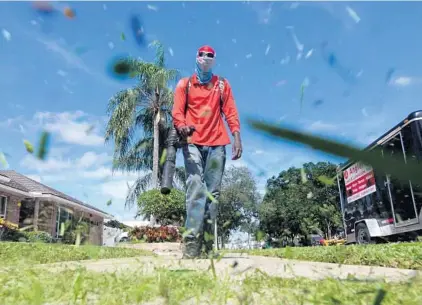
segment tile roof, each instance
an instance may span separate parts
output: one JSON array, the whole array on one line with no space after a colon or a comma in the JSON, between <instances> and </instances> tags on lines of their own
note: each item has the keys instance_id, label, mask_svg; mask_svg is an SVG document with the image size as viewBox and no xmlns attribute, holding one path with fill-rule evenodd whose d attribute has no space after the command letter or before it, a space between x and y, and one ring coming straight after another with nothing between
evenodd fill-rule
<instances>
[{"instance_id":1,"label":"tile roof","mask_svg":"<svg viewBox=\"0 0 422 305\"><path fill-rule=\"evenodd\" d=\"M5 180L0 180L0 184L2 184L9 187L20 190L25 192L29 192L29 190L23 186L11 179L10 177L3 173L7 171L0 170L0 176L1 176L5 178L9 178L10 180L9 182L3 181Z\"/></svg>"},{"instance_id":2,"label":"tile roof","mask_svg":"<svg viewBox=\"0 0 422 305\"><path fill-rule=\"evenodd\" d=\"M0 180L0 184L15 188L24 191L31 192L35 192L54 195L63 199L71 201L84 207L86 207L104 214L109 214L97 208L65 194L41 183L31 179L13 170L0 170L0 175L7 177L12 180L9 182L5 182Z\"/></svg>"}]
</instances>

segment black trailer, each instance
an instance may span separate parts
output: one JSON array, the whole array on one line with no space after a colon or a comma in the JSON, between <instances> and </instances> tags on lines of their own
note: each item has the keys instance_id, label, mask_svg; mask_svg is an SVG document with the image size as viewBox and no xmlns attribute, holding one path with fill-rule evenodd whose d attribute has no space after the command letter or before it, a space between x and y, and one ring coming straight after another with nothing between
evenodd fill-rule
<instances>
[{"instance_id":1,"label":"black trailer","mask_svg":"<svg viewBox=\"0 0 422 305\"><path fill-rule=\"evenodd\" d=\"M422 233L422 186L414 184L411 180L407 183L402 183L390 175L379 174L369 166L358 162L350 161L338 168L337 179L340 195L340 201L346 238L346 243L368 244L383 240L413 239ZM403 158L405 162L412 159L420 163L422 162L422 110L414 112L367 147L365 150L380 149L380 158L386 155Z\"/></svg>"}]
</instances>

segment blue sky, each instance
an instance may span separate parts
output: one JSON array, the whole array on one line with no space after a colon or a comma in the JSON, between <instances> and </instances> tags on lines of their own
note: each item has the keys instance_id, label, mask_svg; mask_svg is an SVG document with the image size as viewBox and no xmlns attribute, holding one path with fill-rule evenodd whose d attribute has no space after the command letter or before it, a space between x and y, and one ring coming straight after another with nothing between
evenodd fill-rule
<instances>
[{"instance_id":1,"label":"blue sky","mask_svg":"<svg viewBox=\"0 0 422 305\"><path fill-rule=\"evenodd\" d=\"M106 73L107 66L115 55L127 54L151 61L155 52L151 49L139 47L132 38L128 19L132 13L141 15L147 40L159 39L165 45L168 67L180 69L185 77L193 71L196 49L205 43L213 46L217 53L217 63L214 72L227 78L231 84L241 117L244 158L236 162L229 161L228 165L248 165L256 176L262 191L267 178L290 166L309 161L327 160L339 161L326 155L292 144L269 139L249 129L245 122L248 117L264 119L364 147L411 112L420 109L418 98L422 89L422 42L416 34L421 25L422 3L370 2L301 3L297 2L91 2L54 3L59 12L53 16L43 16L33 10L30 2L0 2L0 102L0 150L8 154L9 167L126 220L133 218L134 211L125 210L124 203L127 187L136 177L135 173L110 175L112 146L103 142L107 102L114 93L132 85L130 81L119 82ZM43 128L51 131L53 136L48 161L39 162L26 153L22 140L27 139L35 144ZM76 17L70 21L60 11L68 5L76 11ZM302 110L300 111L300 87L303 82L309 83L304 92ZM332 67L327 59L331 51L339 65ZM267 171L266 177L258 177L259 170L252 163ZM89 136L84 132L93 124L95 128ZM395 71L387 82L386 75L391 68ZM105 206L109 199L113 200L112 206ZM121 40L121 33L125 33L126 41Z\"/></svg>"}]
</instances>

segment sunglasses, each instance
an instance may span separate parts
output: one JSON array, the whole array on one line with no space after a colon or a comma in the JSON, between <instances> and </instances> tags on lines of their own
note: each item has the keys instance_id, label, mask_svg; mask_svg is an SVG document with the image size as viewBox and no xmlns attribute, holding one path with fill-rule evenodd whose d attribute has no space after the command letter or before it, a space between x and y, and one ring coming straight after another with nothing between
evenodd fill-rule
<instances>
[{"instance_id":1,"label":"sunglasses","mask_svg":"<svg viewBox=\"0 0 422 305\"><path fill-rule=\"evenodd\" d=\"M198 56L201 57L215 58L213 57L215 56L214 53L208 52L204 52L200 51L199 53L198 51Z\"/></svg>"}]
</instances>

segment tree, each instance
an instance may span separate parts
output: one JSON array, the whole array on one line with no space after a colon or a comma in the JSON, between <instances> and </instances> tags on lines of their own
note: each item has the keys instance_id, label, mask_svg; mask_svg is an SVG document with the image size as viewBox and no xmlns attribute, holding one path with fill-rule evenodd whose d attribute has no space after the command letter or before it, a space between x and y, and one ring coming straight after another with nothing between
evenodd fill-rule
<instances>
[{"instance_id":1,"label":"tree","mask_svg":"<svg viewBox=\"0 0 422 305\"><path fill-rule=\"evenodd\" d=\"M330 204L325 204L325 203L321 205L323 206L319 206L318 209L317 217L320 225L320 227L325 233L325 235L327 239L331 239L333 230L333 228L339 228L342 226L341 219L341 215L339 209L334 206Z\"/></svg>"},{"instance_id":2,"label":"tree","mask_svg":"<svg viewBox=\"0 0 422 305\"><path fill-rule=\"evenodd\" d=\"M246 228L248 223L252 223L258 212L259 193L257 191L256 183L251 173L247 167L238 167L232 166L225 171L222 182L222 187L218 207L217 225L219 230L218 235L227 240L228 235L233 231L241 227Z\"/></svg>"},{"instance_id":3,"label":"tree","mask_svg":"<svg viewBox=\"0 0 422 305\"><path fill-rule=\"evenodd\" d=\"M328 177L333 177L336 173L336 165L324 162L320 162L316 164L312 163L305 163L301 169L293 167L281 172L278 176L270 178L267 182L267 191L265 195L259 211L260 228L267 233L274 237L283 239L292 242L295 237L306 237L312 233L325 233L326 237L330 238L333 231L341 227L341 217L338 192L336 185Z\"/></svg>"},{"instance_id":4,"label":"tree","mask_svg":"<svg viewBox=\"0 0 422 305\"><path fill-rule=\"evenodd\" d=\"M126 205L132 206L141 192L146 190L150 186L154 188L158 188L161 175L161 169L159 165L159 159L165 147L165 140L171 124L171 109L173 102L173 92L167 87L170 82L176 82L179 77L179 71L172 69L167 69L165 65L164 50L161 42L155 41L149 46L156 47L155 60L152 64L138 59L129 58L126 60L132 75L136 76L138 83L133 88L122 90L110 99L107 112L109 116L105 137L106 142L114 140L113 170L134 171L139 173L143 170L150 172L139 178L130 189L126 199Z\"/></svg>"},{"instance_id":5,"label":"tree","mask_svg":"<svg viewBox=\"0 0 422 305\"><path fill-rule=\"evenodd\" d=\"M171 190L170 194L166 195L161 194L160 190L156 189L153 189L142 193L138 198L138 215L143 215L148 218L154 215L157 219L161 225L177 225L179 226L183 224L183 220L186 212L185 201L185 195L182 191L175 189Z\"/></svg>"}]
</instances>

